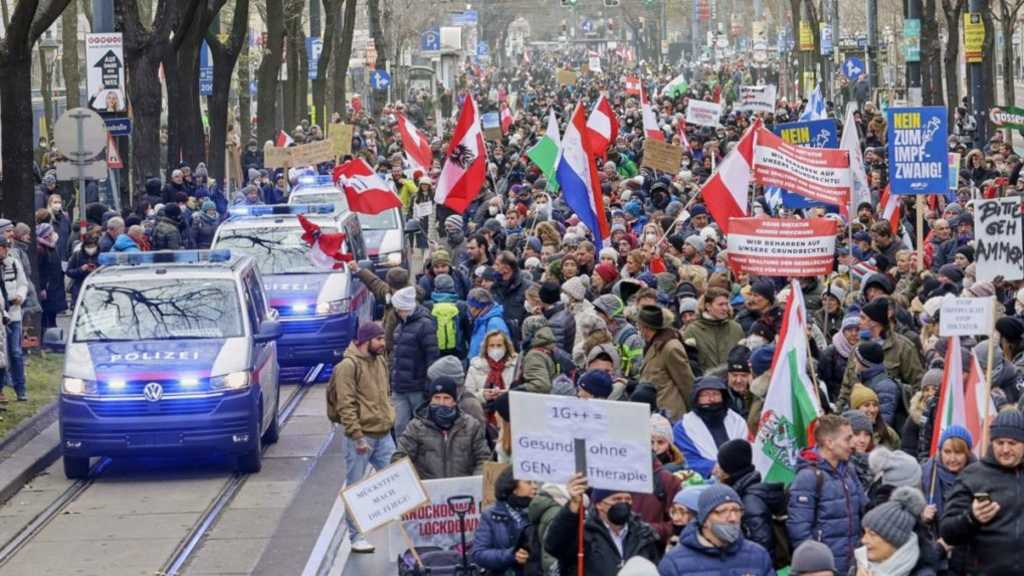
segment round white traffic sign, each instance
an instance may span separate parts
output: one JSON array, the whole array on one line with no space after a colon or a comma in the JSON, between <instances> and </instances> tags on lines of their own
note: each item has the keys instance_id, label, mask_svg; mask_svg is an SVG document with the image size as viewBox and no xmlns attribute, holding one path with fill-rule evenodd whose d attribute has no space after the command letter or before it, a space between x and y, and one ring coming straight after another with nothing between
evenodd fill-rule
<instances>
[{"instance_id":1,"label":"round white traffic sign","mask_svg":"<svg viewBox=\"0 0 1024 576\"><path fill-rule=\"evenodd\" d=\"M83 162L92 159L102 152L107 144L107 131L103 120L97 112L85 108L75 108L65 112L54 124L54 139L60 153L73 162Z\"/></svg>"}]
</instances>

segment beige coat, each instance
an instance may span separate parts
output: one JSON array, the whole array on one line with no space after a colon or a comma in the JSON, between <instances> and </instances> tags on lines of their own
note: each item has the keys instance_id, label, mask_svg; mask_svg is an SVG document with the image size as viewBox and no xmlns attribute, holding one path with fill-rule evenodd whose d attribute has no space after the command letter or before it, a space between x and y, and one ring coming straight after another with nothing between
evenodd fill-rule
<instances>
[{"instance_id":1,"label":"beige coat","mask_svg":"<svg viewBox=\"0 0 1024 576\"><path fill-rule=\"evenodd\" d=\"M686 351L675 330L661 330L646 347L639 380L650 382L655 385L658 408L668 411L668 418L672 421L679 420L688 410L694 379Z\"/></svg>"},{"instance_id":2,"label":"beige coat","mask_svg":"<svg viewBox=\"0 0 1024 576\"><path fill-rule=\"evenodd\" d=\"M365 435L379 437L389 433L395 422L395 410L390 400L389 387L389 374L387 356L382 354L376 356L360 351L353 342L345 352L344 357L334 368L328 387L328 406L329 416L342 424L346 435L353 440L358 440Z\"/></svg>"}]
</instances>

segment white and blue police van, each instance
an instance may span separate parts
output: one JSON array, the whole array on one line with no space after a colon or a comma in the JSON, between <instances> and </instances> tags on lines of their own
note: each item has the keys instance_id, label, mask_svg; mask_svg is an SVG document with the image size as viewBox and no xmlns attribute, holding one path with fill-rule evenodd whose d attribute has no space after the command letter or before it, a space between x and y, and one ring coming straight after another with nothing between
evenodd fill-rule
<instances>
[{"instance_id":1,"label":"white and blue police van","mask_svg":"<svg viewBox=\"0 0 1024 576\"><path fill-rule=\"evenodd\" d=\"M400 210L395 207L376 214L357 214L366 248L368 259L372 262L374 271L383 278L388 269L400 266L409 271L411 253L411 241L409 236L420 231L419 221L414 219L407 223L403 222ZM305 175L299 177L288 198L288 205L329 203L333 204L337 213L347 212L349 209L344 192L334 184L331 176L317 175Z\"/></svg>"},{"instance_id":2,"label":"white and blue police van","mask_svg":"<svg viewBox=\"0 0 1024 576\"><path fill-rule=\"evenodd\" d=\"M218 452L236 456L239 471L252 474L261 468L262 445L277 442L279 393L277 349L280 328L276 313L268 305L259 271L252 258L223 250L101 254L98 267L84 282L66 340L59 334L46 334L47 343L63 342L65 350L64 376L59 399L59 421L63 462L67 478L83 478L89 474L90 457L149 456L167 453L190 455Z\"/></svg>"},{"instance_id":3,"label":"white and blue police van","mask_svg":"<svg viewBox=\"0 0 1024 576\"><path fill-rule=\"evenodd\" d=\"M331 204L312 205L282 205L238 207L230 209L230 217L219 226L212 245L214 249L225 249L252 257L261 272L270 307L278 312L282 335L278 343L279 363L289 378L298 377L310 382L329 373L355 335L360 323L371 321L374 299L366 286L344 266L331 271L317 267L309 258L310 247L302 238L304 232L296 215L303 214L325 233L345 232L345 251L358 261L365 260L366 251L358 218L350 212L337 213Z\"/></svg>"}]
</instances>

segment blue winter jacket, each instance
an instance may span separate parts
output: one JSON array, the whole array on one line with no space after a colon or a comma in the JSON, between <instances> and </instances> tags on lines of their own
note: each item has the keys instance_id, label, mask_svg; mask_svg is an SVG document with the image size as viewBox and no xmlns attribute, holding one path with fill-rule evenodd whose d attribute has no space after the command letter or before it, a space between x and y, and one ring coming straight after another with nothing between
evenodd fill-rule
<instances>
[{"instance_id":1,"label":"blue winter jacket","mask_svg":"<svg viewBox=\"0 0 1024 576\"><path fill-rule=\"evenodd\" d=\"M833 553L838 574L846 574L854 563L853 552L861 543L861 518L869 500L861 486L853 467L844 462L835 469L813 449L806 449L800 455L795 479L790 485L787 531L792 550L807 539L814 539L827 545ZM818 473L821 477L819 490Z\"/></svg>"},{"instance_id":2,"label":"blue winter jacket","mask_svg":"<svg viewBox=\"0 0 1024 576\"><path fill-rule=\"evenodd\" d=\"M698 538L698 526L696 522L690 522L680 536L679 545L668 552L658 566L659 576L717 576L737 574L756 576L772 576L776 574L769 554L763 547L741 536L738 540L725 548L709 547L701 543Z\"/></svg>"},{"instance_id":3,"label":"blue winter jacket","mask_svg":"<svg viewBox=\"0 0 1024 576\"><path fill-rule=\"evenodd\" d=\"M503 307L498 304L494 304L489 309L474 320L472 333L469 350L469 358L474 358L478 356L482 345L487 334L493 331L499 330L510 336L510 331L508 326L503 317L504 311Z\"/></svg>"},{"instance_id":4,"label":"blue winter jacket","mask_svg":"<svg viewBox=\"0 0 1024 576\"><path fill-rule=\"evenodd\" d=\"M901 395L900 385L888 375L884 365L876 365L858 374L859 378L864 385L874 391L879 398L880 412L886 424L892 427Z\"/></svg>"},{"instance_id":5,"label":"blue winter jacket","mask_svg":"<svg viewBox=\"0 0 1024 576\"><path fill-rule=\"evenodd\" d=\"M140 248L132 238L126 234L123 233L118 235L112 247L112 252L140 252Z\"/></svg>"},{"instance_id":6,"label":"blue winter jacket","mask_svg":"<svg viewBox=\"0 0 1024 576\"><path fill-rule=\"evenodd\" d=\"M513 511L506 502L501 501L482 513L474 535L471 551L471 561L480 568L490 573L506 574L508 570L515 575L522 575L522 568L515 560L516 547L522 532L528 524L526 510Z\"/></svg>"},{"instance_id":7,"label":"blue winter jacket","mask_svg":"<svg viewBox=\"0 0 1024 576\"><path fill-rule=\"evenodd\" d=\"M424 306L419 306L404 320L398 320L393 337L393 349L391 355L390 377L392 390L399 393L425 392L428 384L427 369L439 356L435 320Z\"/></svg>"}]
</instances>

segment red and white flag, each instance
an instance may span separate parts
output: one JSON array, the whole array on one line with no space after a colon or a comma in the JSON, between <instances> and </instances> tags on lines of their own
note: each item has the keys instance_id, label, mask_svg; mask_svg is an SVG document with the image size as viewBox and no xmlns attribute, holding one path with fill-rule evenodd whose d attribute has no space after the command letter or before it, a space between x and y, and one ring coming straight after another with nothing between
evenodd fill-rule
<instances>
[{"instance_id":1,"label":"red and white flag","mask_svg":"<svg viewBox=\"0 0 1024 576\"><path fill-rule=\"evenodd\" d=\"M755 119L754 123L747 130L734 147L718 166L716 171L701 189L701 194L711 215L725 233L729 233L729 218L739 218L747 215L749 187L753 174L754 140L756 131L761 125L760 119Z\"/></svg>"},{"instance_id":2,"label":"red and white flag","mask_svg":"<svg viewBox=\"0 0 1024 576\"><path fill-rule=\"evenodd\" d=\"M588 146L598 157L605 158L607 148L616 141L619 130L619 122L607 98L602 94L588 118L586 123Z\"/></svg>"},{"instance_id":3,"label":"red and white flag","mask_svg":"<svg viewBox=\"0 0 1024 576\"><path fill-rule=\"evenodd\" d=\"M685 115L678 113L676 114L677 128L676 126L680 145L682 145L685 151L690 151L690 144L686 132L687 124L686 126Z\"/></svg>"},{"instance_id":4,"label":"red and white flag","mask_svg":"<svg viewBox=\"0 0 1024 576\"><path fill-rule=\"evenodd\" d=\"M514 121L513 116L508 106L504 105L501 109L500 114L500 123L501 129L503 134L507 134L512 125Z\"/></svg>"},{"instance_id":5,"label":"red and white flag","mask_svg":"<svg viewBox=\"0 0 1024 576\"><path fill-rule=\"evenodd\" d=\"M974 444L974 452L979 458L983 456L986 448L983 444L984 430L995 416L997 411L990 395L988 399L987 414L985 403L985 378L976 353L973 349L970 355L970 366L965 384L964 395L966 427L971 433Z\"/></svg>"},{"instance_id":6,"label":"red and white flag","mask_svg":"<svg viewBox=\"0 0 1024 576\"><path fill-rule=\"evenodd\" d=\"M282 130L277 133L275 141L275 147L279 147L279 148L291 146L294 142L293 138L288 134Z\"/></svg>"},{"instance_id":7,"label":"red and white flag","mask_svg":"<svg viewBox=\"0 0 1024 576\"><path fill-rule=\"evenodd\" d=\"M880 196L880 204L882 207L882 219L889 222L891 230L894 236L898 233L901 215L900 210L899 196L891 193L890 186L886 185Z\"/></svg>"},{"instance_id":8,"label":"red and white flag","mask_svg":"<svg viewBox=\"0 0 1024 576\"><path fill-rule=\"evenodd\" d=\"M640 92L642 117L643 126L646 138L662 141L665 141L665 135L659 127L654 113L650 103L646 97L645 91L641 88Z\"/></svg>"},{"instance_id":9,"label":"red and white flag","mask_svg":"<svg viewBox=\"0 0 1024 576\"><path fill-rule=\"evenodd\" d=\"M627 76L625 80L625 90L626 94L633 95L638 95L642 94L642 82L640 78L636 76Z\"/></svg>"},{"instance_id":10,"label":"red and white flag","mask_svg":"<svg viewBox=\"0 0 1024 576\"><path fill-rule=\"evenodd\" d=\"M318 225L308 220L303 214L299 214L298 219L304 231L302 238L311 248L307 254L307 258L318 268L326 270L340 269L345 263L353 260L353 256L345 251L345 244L346 236L343 232L324 233Z\"/></svg>"},{"instance_id":11,"label":"red and white flag","mask_svg":"<svg viewBox=\"0 0 1024 576\"><path fill-rule=\"evenodd\" d=\"M402 202L383 179L361 158L357 158L334 168L333 177L336 183L344 189L349 209L355 212L365 214L377 214L386 210L402 207Z\"/></svg>"},{"instance_id":12,"label":"red and white flag","mask_svg":"<svg viewBox=\"0 0 1024 576\"><path fill-rule=\"evenodd\" d=\"M461 215L477 195L484 183L486 175L486 151L483 134L481 130L479 111L471 94L467 94L454 132L446 154L446 159L438 183L435 199L436 203L445 205Z\"/></svg>"},{"instance_id":13,"label":"red and white flag","mask_svg":"<svg viewBox=\"0 0 1024 576\"><path fill-rule=\"evenodd\" d=\"M397 117L398 126L406 156L412 166L419 169L426 174L432 168L433 156L429 140L417 127L402 114L398 112Z\"/></svg>"}]
</instances>

